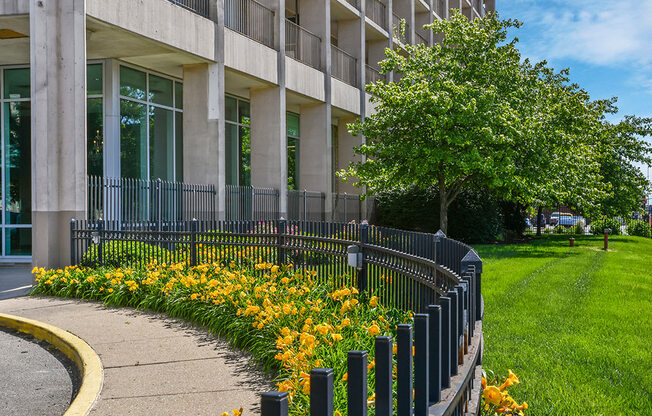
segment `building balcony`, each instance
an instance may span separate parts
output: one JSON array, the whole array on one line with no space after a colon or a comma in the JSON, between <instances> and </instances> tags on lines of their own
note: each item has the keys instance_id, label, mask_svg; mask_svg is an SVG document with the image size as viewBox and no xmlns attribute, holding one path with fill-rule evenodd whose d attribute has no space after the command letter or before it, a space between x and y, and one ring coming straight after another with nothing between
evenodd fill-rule
<instances>
[{"instance_id":1,"label":"building balcony","mask_svg":"<svg viewBox=\"0 0 652 416\"><path fill-rule=\"evenodd\" d=\"M210 6L209 8L210 0L168 0L171 2L184 8L194 12L202 16L210 19Z\"/></svg>"},{"instance_id":2,"label":"building balcony","mask_svg":"<svg viewBox=\"0 0 652 416\"><path fill-rule=\"evenodd\" d=\"M334 45L331 45L331 75L336 78L352 86L357 86L357 59L351 55Z\"/></svg>"},{"instance_id":3,"label":"building balcony","mask_svg":"<svg viewBox=\"0 0 652 416\"><path fill-rule=\"evenodd\" d=\"M393 21L393 35L394 39L400 43L400 44L405 45L409 43L410 26L406 20L401 18L394 13L392 13ZM401 23L401 21L404 21L404 31Z\"/></svg>"},{"instance_id":4,"label":"building balcony","mask_svg":"<svg viewBox=\"0 0 652 416\"><path fill-rule=\"evenodd\" d=\"M285 24L286 56L290 57L321 71L321 39L316 35L310 32L304 28L291 21L286 19Z\"/></svg>"},{"instance_id":5,"label":"building balcony","mask_svg":"<svg viewBox=\"0 0 652 416\"><path fill-rule=\"evenodd\" d=\"M365 65L365 82L368 84L374 82L381 81L387 81L387 77L386 74L381 74L380 71L368 65Z\"/></svg>"},{"instance_id":6,"label":"building balcony","mask_svg":"<svg viewBox=\"0 0 652 416\"><path fill-rule=\"evenodd\" d=\"M270 48L274 48L274 11L254 0L225 0L225 6L224 22L225 26L250 38Z\"/></svg>"},{"instance_id":7,"label":"building balcony","mask_svg":"<svg viewBox=\"0 0 652 416\"><path fill-rule=\"evenodd\" d=\"M367 18L368 17L377 24L383 29L387 30L387 16L386 5L379 0L368 0L365 6L366 8L365 13Z\"/></svg>"}]
</instances>

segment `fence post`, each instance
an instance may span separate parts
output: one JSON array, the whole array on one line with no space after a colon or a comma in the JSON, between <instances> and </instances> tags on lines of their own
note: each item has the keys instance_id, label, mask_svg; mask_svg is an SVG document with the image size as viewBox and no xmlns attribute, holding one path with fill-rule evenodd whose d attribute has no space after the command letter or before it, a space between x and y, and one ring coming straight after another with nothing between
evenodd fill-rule
<instances>
[{"instance_id":1,"label":"fence post","mask_svg":"<svg viewBox=\"0 0 652 416\"><path fill-rule=\"evenodd\" d=\"M408 324L399 324L397 327L397 415L412 415L413 390L412 341L412 326Z\"/></svg>"},{"instance_id":2,"label":"fence post","mask_svg":"<svg viewBox=\"0 0 652 416\"><path fill-rule=\"evenodd\" d=\"M281 217L278 223L277 236L277 261L279 265L286 264L286 253L283 247L285 243L285 237L287 225L287 221Z\"/></svg>"},{"instance_id":3,"label":"fence post","mask_svg":"<svg viewBox=\"0 0 652 416\"><path fill-rule=\"evenodd\" d=\"M198 228L198 219L193 218L191 222L190 248L190 256L191 266L197 266L197 254L196 239L196 235Z\"/></svg>"},{"instance_id":4,"label":"fence post","mask_svg":"<svg viewBox=\"0 0 652 416\"><path fill-rule=\"evenodd\" d=\"M415 375L415 398L414 396L415 406L414 416L425 416L428 414L429 402L429 373L430 369L429 360L429 314L416 314L414 318L415 326L415 346L414 369Z\"/></svg>"},{"instance_id":5,"label":"fence post","mask_svg":"<svg viewBox=\"0 0 652 416\"><path fill-rule=\"evenodd\" d=\"M442 243L441 245L442 240L446 237L445 232L444 234L442 230L438 230L435 234L435 263L441 265L442 263Z\"/></svg>"},{"instance_id":6,"label":"fence post","mask_svg":"<svg viewBox=\"0 0 652 416\"><path fill-rule=\"evenodd\" d=\"M316 368L318 369L312 369L310 375L310 416L332 416L334 411L334 377L332 369Z\"/></svg>"},{"instance_id":7,"label":"fence post","mask_svg":"<svg viewBox=\"0 0 652 416\"><path fill-rule=\"evenodd\" d=\"M255 202L254 203L255 197L255 190L253 186L251 186L250 203L250 220L252 221L254 220L254 216Z\"/></svg>"},{"instance_id":8,"label":"fence post","mask_svg":"<svg viewBox=\"0 0 652 416\"><path fill-rule=\"evenodd\" d=\"M104 228L104 220L100 218L98 221L97 229L98 233L98 261L101 266L104 266L103 255L103 250Z\"/></svg>"},{"instance_id":9,"label":"fence post","mask_svg":"<svg viewBox=\"0 0 652 416\"><path fill-rule=\"evenodd\" d=\"M458 327L458 307L459 303L458 294L456 289L452 289L447 292L450 302L450 326L449 351L449 364L451 376L457 375L458 359L457 341Z\"/></svg>"},{"instance_id":10,"label":"fence post","mask_svg":"<svg viewBox=\"0 0 652 416\"><path fill-rule=\"evenodd\" d=\"M360 238L362 257L362 263L361 267L358 272L358 289L362 295L367 289L367 268L365 254L365 246L368 241L368 232L369 226L366 222L360 223Z\"/></svg>"},{"instance_id":11,"label":"fence post","mask_svg":"<svg viewBox=\"0 0 652 416\"><path fill-rule=\"evenodd\" d=\"M307 221L307 191L304 187L303 198L303 220L304 222Z\"/></svg>"},{"instance_id":12,"label":"fence post","mask_svg":"<svg viewBox=\"0 0 652 416\"><path fill-rule=\"evenodd\" d=\"M266 392L261 395L261 416L288 416L288 392Z\"/></svg>"},{"instance_id":13,"label":"fence post","mask_svg":"<svg viewBox=\"0 0 652 416\"><path fill-rule=\"evenodd\" d=\"M76 221L73 217L70 221L70 265L74 265L77 263L76 260L76 246L74 243L74 233L76 226Z\"/></svg>"},{"instance_id":14,"label":"fence post","mask_svg":"<svg viewBox=\"0 0 652 416\"><path fill-rule=\"evenodd\" d=\"M162 190L161 188L162 182L160 178L157 178L156 183L156 190L157 198L156 196L157 204L157 229L160 233L161 230L162 212Z\"/></svg>"},{"instance_id":15,"label":"fence post","mask_svg":"<svg viewBox=\"0 0 652 416\"><path fill-rule=\"evenodd\" d=\"M440 297L439 301L441 308L441 389L448 388L450 385L450 347L451 321L450 317L451 305L451 299L448 297Z\"/></svg>"},{"instance_id":16,"label":"fence post","mask_svg":"<svg viewBox=\"0 0 652 416\"><path fill-rule=\"evenodd\" d=\"M481 281L482 267L483 263L475 250L470 250L464 257L461 262L461 268L463 273L469 270L469 266L475 266L474 278L474 288L475 292L473 296L475 303L474 308L476 321L482 319L482 310L481 303L482 305L481 292Z\"/></svg>"},{"instance_id":17,"label":"fence post","mask_svg":"<svg viewBox=\"0 0 652 416\"><path fill-rule=\"evenodd\" d=\"M345 223L349 222L347 218L347 194L345 191L344 196L344 217L343 222Z\"/></svg>"},{"instance_id":18,"label":"fence post","mask_svg":"<svg viewBox=\"0 0 652 416\"><path fill-rule=\"evenodd\" d=\"M429 317L429 345L430 349L429 360L429 372L430 376L429 385L430 389L429 396L430 403L438 403L441 399L441 314L441 307L438 305L429 305L427 309Z\"/></svg>"},{"instance_id":19,"label":"fence post","mask_svg":"<svg viewBox=\"0 0 652 416\"><path fill-rule=\"evenodd\" d=\"M367 373L367 351L349 351L347 359L348 381L347 393L348 411L348 415L363 416L367 416L367 384L368 380Z\"/></svg>"},{"instance_id":20,"label":"fence post","mask_svg":"<svg viewBox=\"0 0 652 416\"><path fill-rule=\"evenodd\" d=\"M375 361L376 365L375 370L376 416L393 416L393 379L392 375L393 371L392 356L392 338L388 336L380 336L375 338Z\"/></svg>"}]
</instances>

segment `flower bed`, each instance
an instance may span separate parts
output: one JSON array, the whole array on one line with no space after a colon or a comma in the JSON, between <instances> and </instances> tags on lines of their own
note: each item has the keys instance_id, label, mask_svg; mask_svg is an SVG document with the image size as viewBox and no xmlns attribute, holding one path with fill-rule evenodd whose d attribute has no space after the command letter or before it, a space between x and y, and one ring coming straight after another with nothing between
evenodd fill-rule
<instances>
[{"instance_id":1,"label":"flower bed","mask_svg":"<svg viewBox=\"0 0 652 416\"><path fill-rule=\"evenodd\" d=\"M191 267L184 264L151 264L142 269L120 268L92 269L73 266L62 270L34 269L37 283L33 292L37 294L98 300L112 306L127 306L163 312L205 326L208 330L226 338L235 346L250 351L268 373L274 377L279 390L288 392L290 396L290 414L307 415L309 406L310 370L317 367L333 368L335 376L335 408L341 415L346 414L346 371L347 353L351 350L365 350L369 352L369 389L374 392L374 338L378 335L395 335L396 325L412 320L409 313L381 306L374 295L364 300L355 287L335 287L333 283L318 283L314 271L295 271L291 265L281 267L260 261L235 264L210 263ZM373 415L374 397L369 398L370 411Z\"/></svg>"}]
</instances>

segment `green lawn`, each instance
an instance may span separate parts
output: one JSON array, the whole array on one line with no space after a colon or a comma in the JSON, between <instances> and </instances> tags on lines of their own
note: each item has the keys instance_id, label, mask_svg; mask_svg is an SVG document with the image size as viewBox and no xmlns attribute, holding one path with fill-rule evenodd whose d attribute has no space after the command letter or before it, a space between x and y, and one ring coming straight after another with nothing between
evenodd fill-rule
<instances>
[{"instance_id":1,"label":"green lawn","mask_svg":"<svg viewBox=\"0 0 652 416\"><path fill-rule=\"evenodd\" d=\"M528 244L481 246L476 247L484 262L482 287L485 303L484 327L485 353L483 367L504 375L511 368L521 379L521 384L510 389L515 399L529 402L531 415L652 415L652 240L626 236L610 237L610 252L601 251L602 237L578 237L575 248L568 248L568 236L545 236Z\"/></svg>"}]
</instances>

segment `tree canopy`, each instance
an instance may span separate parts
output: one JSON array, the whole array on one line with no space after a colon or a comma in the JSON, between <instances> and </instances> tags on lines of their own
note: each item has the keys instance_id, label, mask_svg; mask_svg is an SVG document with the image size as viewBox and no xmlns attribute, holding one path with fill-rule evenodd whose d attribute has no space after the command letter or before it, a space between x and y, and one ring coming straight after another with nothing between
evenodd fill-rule
<instances>
[{"instance_id":1,"label":"tree canopy","mask_svg":"<svg viewBox=\"0 0 652 416\"><path fill-rule=\"evenodd\" d=\"M375 106L375 113L350 125L351 133L363 135L367 141L354 150L365 157L339 173L345 179L353 178L358 186L366 186L369 193L416 184L422 187L437 187L440 194L440 227L446 232L448 207L468 183L483 187L506 199L532 205L563 203L585 209L606 203L617 187L604 181L607 170L603 164L607 153L620 157L610 171L619 172L611 176L617 181L624 176L636 176L628 169L636 151L644 155L637 158L641 161L649 151L634 134L648 135L650 123L642 119L631 118L616 126L605 121L604 113L613 107L606 101L591 101L588 93L569 81L567 70L556 72L544 62L534 64L522 58L516 46L518 39L508 40L508 29L521 26L516 20L500 20L495 13L470 21L458 12L454 12L449 20L438 21L426 27L441 35L442 42L431 47L423 45L407 45L404 50L386 50L386 59L380 63L383 73L394 72L394 82L379 81L366 86ZM628 151L621 149L626 144Z\"/></svg>"}]
</instances>

